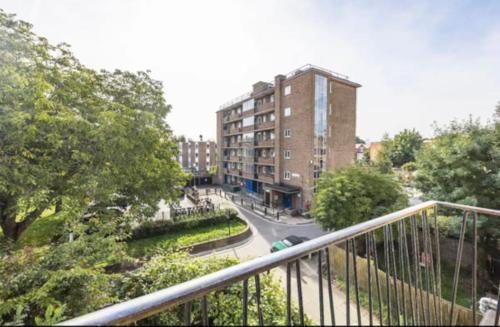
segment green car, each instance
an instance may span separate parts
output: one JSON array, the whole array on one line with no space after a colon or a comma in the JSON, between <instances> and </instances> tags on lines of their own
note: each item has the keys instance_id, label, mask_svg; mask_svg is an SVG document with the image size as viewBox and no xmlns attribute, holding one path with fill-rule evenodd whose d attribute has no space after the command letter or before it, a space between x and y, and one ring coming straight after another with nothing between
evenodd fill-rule
<instances>
[{"instance_id":1,"label":"green car","mask_svg":"<svg viewBox=\"0 0 500 327\"><path fill-rule=\"evenodd\" d=\"M287 237L282 240L273 242L272 245L271 249L271 253L283 250L290 247L297 245L306 241L309 241L309 238L305 237L300 237L293 235Z\"/></svg>"}]
</instances>

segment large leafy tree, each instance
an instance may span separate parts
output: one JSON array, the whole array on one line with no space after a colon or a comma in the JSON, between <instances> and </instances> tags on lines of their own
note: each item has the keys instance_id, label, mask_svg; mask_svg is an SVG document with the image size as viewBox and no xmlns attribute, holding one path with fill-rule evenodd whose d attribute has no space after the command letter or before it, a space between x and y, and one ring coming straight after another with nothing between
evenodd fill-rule
<instances>
[{"instance_id":1,"label":"large leafy tree","mask_svg":"<svg viewBox=\"0 0 500 327\"><path fill-rule=\"evenodd\" d=\"M416 153L418 152L421 147L423 143L423 139L419 132L414 129L410 130L405 128L404 130L395 135L393 139L384 138L383 145L384 147L382 151L384 156L385 153L395 167L400 167L404 164L408 162L414 162Z\"/></svg>"},{"instance_id":2,"label":"large leafy tree","mask_svg":"<svg viewBox=\"0 0 500 327\"><path fill-rule=\"evenodd\" d=\"M419 152L416 162L417 166L416 185L428 198L492 208L500 208L500 123L483 126L477 121L469 120L464 122L453 122L448 126L441 128L436 128L436 137Z\"/></svg>"},{"instance_id":3,"label":"large leafy tree","mask_svg":"<svg viewBox=\"0 0 500 327\"><path fill-rule=\"evenodd\" d=\"M324 229L341 229L379 216L406 207L409 202L399 182L390 175L382 173L376 168L358 165L354 165L342 170L323 173L318 182L318 191L315 196L314 201L313 212L317 221Z\"/></svg>"},{"instance_id":4,"label":"large leafy tree","mask_svg":"<svg viewBox=\"0 0 500 327\"><path fill-rule=\"evenodd\" d=\"M14 240L48 208L62 209L65 205L84 209L89 217L112 207L127 208L131 210L152 211L161 198L169 199L185 178L175 159L177 148L165 119L170 109L163 96L162 84L152 79L147 72L132 73L118 70L113 72L91 70L79 63L65 45L54 46L32 32L30 25L0 10L0 225L6 238Z\"/></svg>"},{"instance_id":5,"label":"large leafy tree","mask_svg":"<svg viewBox=\"0 0 500 327\"><path fill-rule=\"evenodd\" d=\"M416 162L417 166L416 185L424 194L425 198L496 209L500 208L500 121L481 126L479 121L469 120L462 122L454 121L448 126L441 128L436 127L435 136L431 143L425 145L419 153ZM481 244L495 246L500 238L500 223L498 219L479 216L478 227Z\"/></svg>"}]
</instances>

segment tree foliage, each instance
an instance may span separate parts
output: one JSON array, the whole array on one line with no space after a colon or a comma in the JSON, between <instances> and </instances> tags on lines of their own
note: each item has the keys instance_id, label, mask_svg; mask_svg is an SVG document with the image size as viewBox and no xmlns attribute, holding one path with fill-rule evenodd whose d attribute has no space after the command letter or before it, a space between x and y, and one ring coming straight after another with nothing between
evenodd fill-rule
<instances>
[{"instance_id":1,"label":"tree foliage","mask_svg":"<svg viewBox=\"0 0 500 327\"><path fill-rule=\"evenodd\" d=\"M358 136L356 136L355 139L355 143L358 144L366 144L366 141L362 139Z\"/></svg>"},{"instance_id":2,"label":"tree foliage","mask_svg":"<svg viewBox=\"0 0 500 327\"><path fill-rule=\"evenodd\" d=\"M419 132L414 129L411 130L405 129L399 133L395 135L393 139L389 139L388 137L385 137L383 143L382 156L386 155L388 159L392 162L392 166L399 167L408 162L414 162L416 154L420 149L423 143L423 139Z\"/></svg>"},{"instance_id":3,"label":"tree foliage","mask_svg":"<svg viewBox=\"0 0 500 327\"><path fill-rule=\"evenodd\" d=\"M480 122L470 119L463 122L454 121L448 126L442 128L436 127L435 137L431 143L424 146L417 156L417 163L416 185L424 194L426 198L496 209L500 208L500 122L488 124L483 126ZM500 224L495 224L496 219L490 219L491 225L487 222L481 222L483 232L481 237L487 242L500 237L500 232L492 233L500 230Z\"/></svg>"},{"instance_id":4,"label":"tree foliage","mask_svg":"<svg viewBox=\"0 0 500 327\"><path fill-rule=\"evenodd\" d=\"M341 229L379 216L402 208L407 206L408 201L407 197L398 181L390 175L382 173L375 168L357 165L349 167L339 171L327 172L322 175L318 182L318 191L314 199L313 213L317 221L323 228L332 229Z\"/></svg>"},{"instance_id":5,"label":"tree foliage","mask_svg":"<svg viewBox=\"0 0 500 327\"><path fill-rule=\"evenodd\" d=\"M114 206L141 211L153 211L160 198L169 199L185 178L174 159L178 149L165 119L171 108L165 101L161 83L152 79L147 72L132 73L118 70L113 72L92 70L79 63L69 50L67 45L50 45L47 40L34 34L31 25L0 11L0 224L6 237L14 240L47 209L53 207L59 211L64 204L73 207L86 208L88 214L93 214Z\"/></svg>"},{"instance_id":6,"label":"tree foliage","mask_svg":"<svg viewBox=\"0 0 500 327\"><path fill-rule=\"evenodd\" d=\"M142 267L124 278L121 298L133 298L190 280L225 268L238 263L237 259L226 257L194 258L182 252L174 252L166 255L160 254L154 257ZM241 283L236 283L223 290L210 293L207 297L209 305L208 310L210 325L220 326L225 325L242 325L242 308L243 288ZM261 298L263 318L266 325L286 325L286 296L279 283L273 280L272 274L260 274ZM184 306L180 306L170 310L166 310L159 314L138 322L142 325L183 325ZM251 278L248 285L248 325L258 325L258 320L255 284ZM192 325L198 325L202 323L201 314L201 301L194 301L192 308ZM299 320L297 308L293 307L292 320L297 324ZM312 324L310 320L306 317L308 324Z\"/></svg>"},{"instance_id":7,"label":"tree foliage","mask_svg":"<svg viewBox=\"0 0 500 327\"><path fill-rule=\"evenodd\" d=\"M68 223L60 239L46 246L36 248L27 246L15 252L7 251L1 254L0 269L0 324L38 324L47 325L92 311L119 300L118 291L113 283L119 276L107 272L106 267L129 262L126 252L125 243L119 241L119 236L127 235L120 230L120 223L115 219L104 220L95 218L84 224L68 217ZM74 241L67 243L69 231L73 233Z\"/></svg>"}]
</instances>

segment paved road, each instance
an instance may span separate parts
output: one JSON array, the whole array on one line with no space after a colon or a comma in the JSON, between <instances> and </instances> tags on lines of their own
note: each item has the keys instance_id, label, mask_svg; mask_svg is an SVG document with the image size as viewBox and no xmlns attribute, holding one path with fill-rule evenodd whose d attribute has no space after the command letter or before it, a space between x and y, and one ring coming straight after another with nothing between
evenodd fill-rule
<instances>
[{"instance_id":1,"label":"paved road","mask_svg":"<svg viewBox=\"0 0 500 327\"><path fill-rule=\"evenodd\" d=\"M238 246L223 250L211 255L226 256L233 256L243 261L269 254L270 248L273 241L285 238L290 235L304 236L312 239L327 233L314 223L305 225L286 225L273 222L263 218L244 208L236 207L242 217L246 219L253 230L253 235L250 240ZM317 323L320 321L319 314L319 292L316 256L311 259L306 259L301 261L301 273L304 308L307 315ZM337 287L334 282L334 308L336 319L336 324L346 324L346 310L345 293ZM323 282L323 289L325 308L325 324L331 324L328 297L327 283ZM273 270L273 275L275 275L285 289L286 286L286 272L284 266ZM212 200L224 207L235 207L232 203L215 196L211 196ZM356 311L356 306L352 303L350 304L351 318L351 324L357 324ZM292 296L297 304L296 284L296 279L292 276ZM363 324L368 324L368 314L366 310L362 310L362 320Z\"/></svg>"}]
</instances>

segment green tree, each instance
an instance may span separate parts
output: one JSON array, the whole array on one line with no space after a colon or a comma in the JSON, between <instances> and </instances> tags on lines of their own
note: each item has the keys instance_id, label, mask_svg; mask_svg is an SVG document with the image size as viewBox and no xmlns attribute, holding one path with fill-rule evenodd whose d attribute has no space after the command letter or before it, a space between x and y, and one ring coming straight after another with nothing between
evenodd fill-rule
<instances>
[{"instance_id":1,"label":"green tree","mask_svg":"<svg viewBox=\"0 0 500 327\"><path fill-rule=\"evenodd\" d=\"M490 208L500 208L500 122L482 125L477 121L470 119L463 122L454 121L448 126L442 128L436 127L434 140L423 147L417 156L417 170L415 178L416 185L424 194L426 198ZM500 236L493 233L500 230L500 224L496 224L497 219L489 219L488 222L480 222L484 233L480 233L484 242L489 242ZM491 224L495 224L494 228Z\"/></svg>"},{"instance_id":2,"label":"green tree","mask_svg":"<svg viewBox=\"0 0 500 327\"><path fill-rule=\"evenodd\" d=\"M366 141L362 139L358 136L356 136L355 141L356 144L366 144Z\"/></svg>"},{"instance_id":3,"label":"green tree","mask_svg":"<svg viewBox=\"0 0 500 327\"><path fill-rule=\"evenodd\" d=\"M500 122L500 100L496 106L494 114L494 119L496 122Z\"/></svg>"},{"instance_id":4,"label":"green tree","mask_svg":"<svg viewBox=\"0 0 500 327\"><path fill-rule=\"evenodd\" d=\"M408 203L407 196L403 191L400 183L390 175L382 173L373 167L356 165L337 171L323 173L318 182L318 191L314 199L313 213L317 221L324 229L341 229L379 216L406 207Z\"/></svg>"},{"instance_id":5,"label":"green tree","mask_svg":"<svg viewBox=\"0 0 500 327\"><path fill-rule=\"evenodd\" d=\"M91 70L78 62L65 45L52 46L45 39L34 34L30 24L20 21L0 10L0 225L6 238L16 240L46 209L53 208L59 211L66 206L84 208L87 216L97 215L113 207L127 208L140 214L147 214L154 211L159 200L172 198L185 178L174 158L178 150L165 119L171 108L165 101L161 83L152 79L147 72L132 73L118 70L113 72Z\"/></svg>"},{"instance_id":6,"label":"green tree","mask_svg":"<svg viewBox=\"0 0 500 327\"><path fill-rule=\"evenodd\" d=\"M155 256L142 267L134 271L123 280L123 284L121 298L133 298L184 282L228 267L237 264L239 260L228 257L212 257L206 258L202 257L194 258L183 252L175 252L166 254L159 254ZM208 310L210 325L242 325L242 298L243 290L242 283L236 283L223 290L210 293L207 297L209 305ZM281 286L273 278L272 274L260 274L261 288L261 298L263 318L266 325L286 325L286 296ZM179 306L138 322L141 325L183 325L184 307ZM248 293L248 325L258 325L258 320L255 284L250 277ZM193 301L192 312L192 325L198 325L202 323L201 316L201 301ZM292 319L295 323L299 324L298 310L293 306ZM311 320L306 317L307 324L312 324Z\"/></svg>"},{"instance_id":7,"label":"green tree","mask_svg":"<svg viewBox=\"0 0 500 327\"><path fill-rule=\"evenodd\" d=\"M62 320L87 313L119 300L116 282L122 276L109 273L106 268L127 264L130 260L126 254L125 242L117 242L126 235L119 226L122 222L114 218L108 220L92 218L84 224L75 219L76 213L68 213L67 226L60 239L47 246L35 248L26 247L14 252L10 251L2 253L0 259L0 325L9 324L53 324ZM73 233L74 241L67 243L69 232Z\"/></svg>"},{"instance_id":8,"label":"green tree","mask_svg":"<svg viewBox=\"0 0 500 327\"><path fill-rule=\"evenodd\" d=\"M415 156L421 147L423 143L423 139L419 132L414 129L410 130L406 129L395 135L388 145L386 150L389 158L395 167L400 167L407 162L411 162L415 161Z\"/></svg>"}]
</instances>

